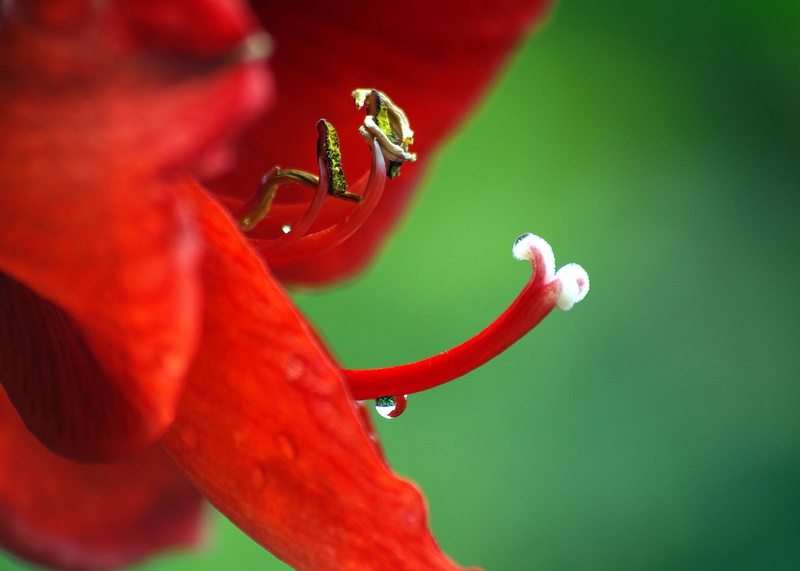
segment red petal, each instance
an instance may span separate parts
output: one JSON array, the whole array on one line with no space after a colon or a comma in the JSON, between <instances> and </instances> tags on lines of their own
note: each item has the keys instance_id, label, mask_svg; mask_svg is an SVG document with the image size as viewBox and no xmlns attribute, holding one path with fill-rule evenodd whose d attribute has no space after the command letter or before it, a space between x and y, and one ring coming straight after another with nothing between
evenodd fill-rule
<instances>
[{"instance_id":1,"label":"red petal","mask_svg":"<svg viewBox=\"0 0 800 571\"><path fill-rule=\"evenodd\" d=\"M245 2L238 0L114 0L124 26L130 31L137 44L178 54L191 55L213 59L229 51L235 50L245 37L253 31L254 19Z\"/></svg>"},{"instance_id":2,"label":"red petal","mask_svg":"<svg viewBox=\"0 0 800 571\"><path fill-rule=\"evenodd\" d=\"M209 154L218 157L222 142L253 113L265 92L258 82L266 78L254 64L223 65L223 60L165 54L151 27L146 35L141 24L131 24L132 7L124 3L61 2L8 3L0 26L0 269L64 311L17 288L5 291L4 325L10 341L3 346L4 386L28 425L51 449L77 459L113 459L153 444L172 419L186 369L196 346L199 324L198 247L191 220L169 172ZM81 371L94 371L78 385L69 367L69 354L94 354L91 366L75 365ZM184 6L185 26L192 26L193 2L168 3ZM82 331L76 343L50 334L71 335L76 322ZM24 359L43 361L39 369L24 368ZM51 373L43 378L33 373L45 368ZM24 323L33 346L21 334ZM27 347L21 356L7 353ZM26 298L24 309L13 305Z\"/></svg>"},{"instance_id":3,"label":"red petal","mask_svg":"<svg viewBox=\"0 0 800 571\"><path fill-rule=\"evenodd\" d=\"M201 347L190 373L186 392L173 427L165 434L164 445L205 496L237 525L280 558L299 570L384 569L454 570L459 568L443 555L429 531L424 500L416 487L390 472L344 386L340 371L330 360L281 288L277 285L253 251L248 248L233 222L214 203L199 195L203 226L210 242L204 264L207 311Z\"/></svg>"},{"instance_id":4,"label":"red petal","mask_svg":"<svg viewBox=\"0 0 800 571\"><path fill-rule=\"evenodd\" d=\"M147 376L146 362L142 363L138 376L118 371L116 377L111 377L104 370L76 323L58 307L38 296L20 283L0 274L0 377L7 392L31 431L52 450L65 456L85 458L109 458L127 455L146 446L165 429L164 422L171 419L180 386L177 382L166 382L156 371ZM138 396L136 390L148 393ZM106 355L113 354L108 347Z\"/></svg>"},{"instance_id":5,"label":"red petal","mask_svg":"<svg viewBox=\"0 0 800 571\"><path fill-rule=\"evenodd\" d=\"M202 539L202 498L159 448L151 449L135 460L117 465L85 465L66 460L51 453L29 434L0 389L0 546L18 556L39 564L62 569L106 569L127 565L163 549L192 546Z\"/></svg>"},{"instance_id":6,"label":"red petal","mask_svg":"<svg viewBox=\"0 0 800 571\"><path fill-rule=\"evenodd\" d=\"M381 205L357 235L332 252L303 265L279 270L278 275L286 281L314 285L344 278L359 270L369 259L404 209L428 161L440 143L463 121L520 38L544 12L547 0L467 0L444 2L412 0L387 9L319 0L311 2L280 3L252 2L275 43L274 69L279 87L277 109L249 131L236 170L212 184L212 188L228 195L248 196L263 173L276 164L289 168L315 169L315 122L323 116L336 126L343 146L344 169L354 180L367 169L369 156L356 130L363 116L355 110L349 92L355 88L375 88L385 91L408 115L416 135L413 150L419 154L420 162L405 166L400 178L390 182Z\"/></svg>"}]
</instances>

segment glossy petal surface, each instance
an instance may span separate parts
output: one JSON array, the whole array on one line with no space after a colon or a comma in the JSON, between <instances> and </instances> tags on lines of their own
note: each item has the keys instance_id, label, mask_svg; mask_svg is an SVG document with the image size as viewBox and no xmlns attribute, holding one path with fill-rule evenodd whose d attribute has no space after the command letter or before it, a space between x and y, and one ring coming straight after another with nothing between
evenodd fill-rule
<instances>
[{"instance_id":1,"label":"glossy petal surface","mask_svg":"<svg viewBox=\"0 0 800 571\"><path fill-rule=\"evenodd\" d=\"M186 369L196 346L200 289L198 270L199 247L189 211L171 181L174 168L204 159L206 167L220 162L227 153L223 144L262 103L266 75L253 64L240 64L206 53L175 53L175 29L164 42L136 14L154 8L155 2L60 2L4 3L0 31L0 251L0 270L26 287L10 286L2 291L4 339L12 341L0 347L4 387L31 430L53 450L81 460L117 458L152 444L171 421ZM59 334L76 330L80 352L89 355L91 375L76 384L69 367L49 366L50 374L38 377L24 362L48 359L63 365L76 346L71 335L65 335L65 354L52 357L51 351L59 351ZM183 26L207 21L193 3L168 1L159 10L172 6L185 16ZM212 33L209 43L230 51L230 37L220 40ZM34 323L14 304L24 297ZM38 339L29 343L20 335L33 329ZM239 41L243 40L246 21L240 26ZM25 288L48 301L36 301ZM70 393L70 400L53 400Z\"/></svg>"},{"instance_id":2,"label":"glossy petal surface","mask_svg":"<svg viewBox=\"0 0 800 571\"><path fill-rule=\"evenodd\" d=\"M281 559L300 570L458 569L439 549L428 528L424 499L412 484L396 477L389 469L361 417L360 409L348 394L339 371L288 298L247 244L231 220L198 189L197 194L203 229L209 241L202 273L206 284L206 321L198 357L189 373L187 389L173 427L166 433L163 445L196 484L203 494L238 526Z\"/></svg>"},{"instance_id":3,"label":"glossy petal surface","mask_svg":"<svg viewBox=\"0 0 800 571\"><path fill-rule=\"evenodd\" d=\"M507 0L496 2L477 0L434 2L414 0L386 8L356 4L346 5L319 0L304 3L258 1L251 3L275 42L274 69L278 86L276 110L248 131L236 170L210 185L225 195L248 196L260 178L273 164L315 172L315 122L323 116L336 126L342 143L345 172L355 181L368 168L369 155L357 131L363 112L356 111L349 93L355 88L378 88L386 93L407 112L416 135L412 150L420 154L419 162L405 167L401 176L390 184L380 206L358 233L341 246L307 263L277 271L283 281L310 285L327 283L350 276L364 266L405 209L435 149L462 122L518 41L544 12L546 0Z\"/></svg>"},{"instance_id":4,"label":"glossy petal surface","mask_svg":"<svg viewBox=\"0 0 800 571\"><path fill-rule=\"evenodd\" d=\"M202 498L162 451L156 447L121 465L86 465L66 460L45 449L25 428L11 404L0 389L0 546L16 555L49 567L64 569L97 570L114 568L132 563L159 550L194 545L202 538Z\"/></svg>"}]
</instances>

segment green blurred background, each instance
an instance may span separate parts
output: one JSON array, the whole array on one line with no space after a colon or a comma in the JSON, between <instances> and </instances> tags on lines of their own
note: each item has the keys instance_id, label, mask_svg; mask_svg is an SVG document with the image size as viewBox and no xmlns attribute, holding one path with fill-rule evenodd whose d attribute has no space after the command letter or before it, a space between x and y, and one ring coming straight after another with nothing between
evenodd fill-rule
<instances>
[{"instance_id":1,"label":"green blurred background","mask_svg":"<svg viewBox=\"0 0 800 571\"><path fill-rule=\"evenodd\" d=\"M511 242L527 230L545 237L554 248L558 265L575 260L588 270L593 286L587 299L567 314L557 312L505 355L455 383L411 397L407 413L393 421L375 418L394 469L418 482L429 498L433 529L445 551L460 563L496 571L538 569L800 569L800 340L798 194L800 182L800 2L608 2L566 0L522 49L483 107L438 159L412 212L367 276L343 289L298 300L349 367L385 366L422 358L463 341L499 314L527 281L530 267L510 258ZM216 515L213 536L205 553L160 558L137 571L288 569ZM23 569L2 558L0 568Z\"/></svg>"}]
</instances>

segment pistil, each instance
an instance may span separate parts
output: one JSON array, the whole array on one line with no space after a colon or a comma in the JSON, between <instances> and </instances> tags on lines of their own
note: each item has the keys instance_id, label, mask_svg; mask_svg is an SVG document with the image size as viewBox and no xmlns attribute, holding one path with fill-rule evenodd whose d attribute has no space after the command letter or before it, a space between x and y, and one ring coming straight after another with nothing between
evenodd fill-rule
<instances>
[{"instance_id":1,"label":"pistil","mask_svg":"<svg viewBox=\"0 0 800 571\"><path fill-rule=\"evenodd\" d=\"M426 390L453 380L481 366L507 349L537 325L556 307L567 310L584 298L589 289L589 279L584 269L575 264L568 264L556 272L553 251L544 240L531 234L524 234L515 241L512 254L518 259L531 261L533 274L524 289L500 317L478 334L464 343L435 356L416 362L387 368L343 371L353 396L356 400L380 399L390 395L405 395Z\"/></svg>"}]
</instances>

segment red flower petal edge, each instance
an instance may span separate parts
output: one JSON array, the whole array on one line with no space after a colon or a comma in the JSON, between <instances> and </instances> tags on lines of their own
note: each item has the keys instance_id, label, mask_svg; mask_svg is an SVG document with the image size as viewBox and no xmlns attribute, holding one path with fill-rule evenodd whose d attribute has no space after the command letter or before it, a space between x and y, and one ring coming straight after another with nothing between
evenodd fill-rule
<instances>
[{"instance_id":1,"label":"red flower petal edge","mask_svg":"<svg viewBox=\"0 0 800 571\"><path fill-rule=\"evenodd\" d=\"M196 490L163 452L156 447L125 463L112 465L89 465L69 461L48 451L29 432L0 388L0 547L20 557L52 568L76 570L105 570L130 564L161 550L196 545L203 537L202 515L204 502Z\"/></svg>"},{"instance_id":2,"label":"red flower petal edge","mask_svg":"<svg viewBox=\"0 0 800 571\"><path fill-rule=\"evenodd\" d=\"M209 500L247 534L293 567L301 570L384 569L456 570L460 568L443 555L429 530L425 502L416 487L392 474L361 418L360 408L347 392L339 369L331 362L302 317L239 232L234 222L198 188L196 194L203 229L208 241L203 267L206 296L205 324L199 354L189 373L186 390L174 423L162 441L165 448Z\"/></svg>"}]
</instances>

